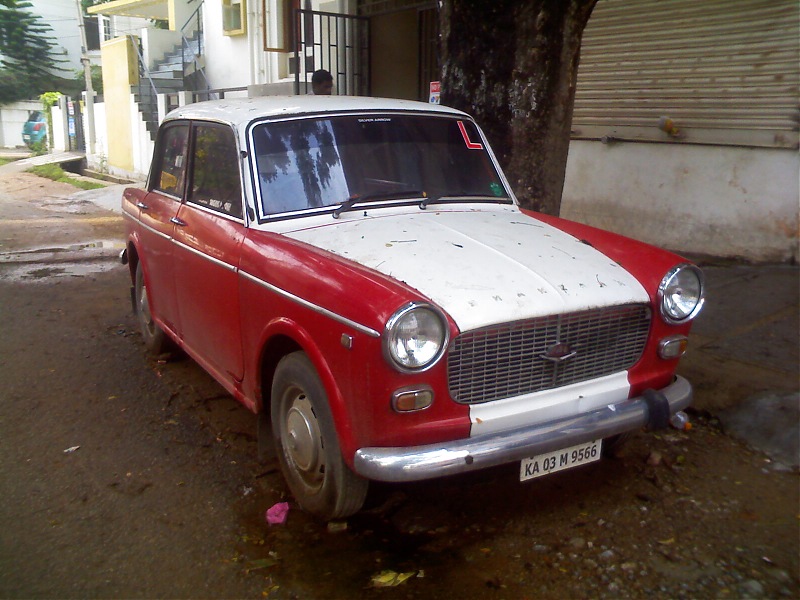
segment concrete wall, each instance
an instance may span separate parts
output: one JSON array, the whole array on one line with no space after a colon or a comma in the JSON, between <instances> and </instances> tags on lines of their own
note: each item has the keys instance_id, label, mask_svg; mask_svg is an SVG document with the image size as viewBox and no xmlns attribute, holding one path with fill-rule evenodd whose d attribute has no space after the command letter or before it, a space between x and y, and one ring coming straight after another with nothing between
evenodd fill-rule
<instances>
[{"instance_id":1,"label":"concrete wall","mask_svg":"<svg viewBox=\"0 0 800 600\"><path fill-rule=\"evenodd\" d=\"M796 150L624 142L605 144L598 142L573 140L570 146L561 216L613 231L660 246L684 252L726 257L740 257L755 261L785 261L798 259L798 211L800 159Z\"/></svg>"},{"instance_id":2,"label":"concrete wall","mask_svg":"<svg viewBox=\"0 0 800 600\"><path fill-rule=\"evenodd\" d=\"M174 50L176 46L180 47L182 40L180 33L175 31L149 28L141 29L141 40L144 59L148 69L152 70L155 66L156 62L162 60L166 54L170 53Z\"/></svg>"},{"instance_id":3,"label":"concrete wall","mask_svg":"<svg viewBox=\"0 0 800 600\"><path fill-rule=\"evenodd\" d=\"M74 0L29 0L31 4L30 12L41 17L41 21L49 26L53 30L47 33L55 44L54 55L61 61L57 67L57 75L70 79L75 76L75 71L82 69L81 58L81 41L78 27L77 8Z\"/></svg>"},{"instance_id":4,"label":"concrete wall","mask_svg":"<svg viewBox=\"0 0 800 600\"><path fill-rule=\"evenodd\" d=\"M126 171L134 171L134 157L132 107L131 85L138 83L138 57L131 35L111 40L102 44L101 49L103 65L103 75L104 97L106 108L107 125L106 138L109 142L108 147L108 163Z\"/></svg>"},{"instance_id":5,"label":"concrete wall","mask_svg":"<svg viewBox=\"0 0 800 600\"><path fill-rule=\"evenodd\" d=\"M247 35L228 36L223 34L222 23L222 2L207 2L203 4L204 18L204 35L206 62L206 76L212 88L240 87L258 83L265 83L265 81L254 80L254 75L250 72L253 61L251 50ZM224 60L215 60L211 57L224 57ZM252 24L248 22L249 32L252 28ZM252 9L248 4L248 14ZM264 55L263 50L258 53ZM258 0L249 0L253 2Z\"/></svg>"},{"instance_id":6,"label":"concrete wall","mask_svg":"<svg viewBox=\"0 0 800 600\"><path fill-rule=\"evenodd\" d=\"M23 147L25 146L22 136L22 128L29 115L32 111L43 110L41 102L37 100L31 100L29 101L21 101L6 105L0 106L0 147L8 148Z\"/></svg>"}]
</instances>

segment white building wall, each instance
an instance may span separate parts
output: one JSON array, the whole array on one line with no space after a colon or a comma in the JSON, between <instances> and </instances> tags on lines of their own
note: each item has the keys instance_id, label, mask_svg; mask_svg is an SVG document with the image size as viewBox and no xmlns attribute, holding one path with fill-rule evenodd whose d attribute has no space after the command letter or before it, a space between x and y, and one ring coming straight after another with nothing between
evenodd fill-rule
<instances>
[{"instance_id":1,"label":"white building wall","mask_svg":"<svg viewBox=\"0 0 800 600\"><path fill-rule=\"evenodd\" d=\"M223 34L222 21L222 2L207 2L203 4L204 16L204 37L206 61L206 76L212 88L216 89L221 88L239 87L264 82L251 79L251 64L253 60L248 40L249 35L256 32L250 30L261 26L251 22L255 19L248 18L248 35L227 36Z\"/></svg>"},{"instance_id":2,"label":"white building wall","mask_svg":"<svg viewBox=\"0 0 800 600\"><path fill-rule=\"evenodd\" d=\"M80 61L82 47L75 0L29 0L32 5L29 12L40 17L42 22L48 25L53 30L49 34L55 46L53 53L56 57L64 62L59 64L59 76L70 79L74 77L75 71L83 67Z\"/></svg>"},{"instance_id":3,"label":"white building wall","mask_svg":"<svg viewBox=\"0 0 800 600\"><path fill-rule=\"evenodd\" d=\"M55 45L54 52L55 57L65 62L58 64L59 68L57 75L69 79L73 79L77 71L84 69L81 62L82 52L82 43L78 21L78 12L75 0L29 0L31 4L29 12L40 17L42 22L48 25L52 31L47 34ZM137 17L111 16L113 35L117 36L129 34L139 35L142 28L148 27L151 23L146 19ZM99 51L89 51L88 55L92 64L99 65L100 61Z\"/></svg>"},{"instance_id":4,"label":"white building wall","mask_svg":"<svg viewBox=\"0 0 800 600\"><path fill-rule=\"evenodd\" d=\"M41 102L37 100L31 100L29 101L21 101L6 105L0 107L0 147L8 148L25 147L22 137L22 128L30 113L36 110L43 110Z\"/></svg>"},{"instance_id":5,"label":"white building wall","mask_svg":"<svg viewBox=\"0 0 800 600\"><path fill-rule=\"evenodd\" d=\"M785 261L798 259L798 218L800 158L796 150L647 143L613 143L573 140L570 147L561 212L563 217L613 231L660 246L683 252L725 257L740 257L755 261Z\"/></svg>"}]
</instances>

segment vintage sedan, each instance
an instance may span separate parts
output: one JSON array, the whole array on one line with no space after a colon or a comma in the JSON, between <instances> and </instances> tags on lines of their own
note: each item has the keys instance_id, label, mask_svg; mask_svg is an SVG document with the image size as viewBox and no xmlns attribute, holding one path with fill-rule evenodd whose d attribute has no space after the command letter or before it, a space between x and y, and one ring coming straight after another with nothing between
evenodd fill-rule
<instances>
[{"instance_id":1,"label":"vintage sedan","mask_svg":"<svg viewBox=\"0 0 800 600\"><path fill-rule=\"evenodd\" d=\"M692 386L675 373L692 321L703 305L704 285L701 270L676 255L621 236L520 208L480 128L467 114L445 107L386 99L298 96L202 102L172 111L161 125L146 189L127 189L121 202L127 225L127 247L122 260L129 265L134 305L148 350L158 354L172 345L184 350L259 418L260 444L273 442L288 486L301 507L323 519L344 518L363 507L369 480L402 482L440 477L516 461L521 481L593 461L628 432L663 427L692 400Z\"/></svg>"}]
</instances>

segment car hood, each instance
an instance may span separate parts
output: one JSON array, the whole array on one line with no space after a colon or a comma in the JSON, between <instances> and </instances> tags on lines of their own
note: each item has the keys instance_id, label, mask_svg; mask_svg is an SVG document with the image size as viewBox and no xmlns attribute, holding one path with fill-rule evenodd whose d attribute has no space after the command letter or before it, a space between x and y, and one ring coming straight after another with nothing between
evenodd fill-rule
<instances>
[{"instance_id":1,"label":"car hood","mask_svg":"<svg viewBox=\"0 0 800 600\"><path fill-rule=\"evenodd\" d=\"M375 212L369 217L347 215L314 228L283 232L289 237L331 252L401 281L415 289L449 313L462 332L498 323L605 306L648 301L648 294L639 282L618 264L589 245L564 232L520 212L516 207L474 208L453 208L399 213Z\"/></svg>"}]
</instances>

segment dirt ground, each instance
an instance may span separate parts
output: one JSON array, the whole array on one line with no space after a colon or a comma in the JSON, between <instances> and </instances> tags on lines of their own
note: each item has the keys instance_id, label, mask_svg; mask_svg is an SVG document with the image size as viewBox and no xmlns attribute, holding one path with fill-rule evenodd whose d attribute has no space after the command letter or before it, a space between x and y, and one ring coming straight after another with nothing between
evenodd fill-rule
<instances>
[{"instance_id":1,"label":"dirt ground","mask_svg":"<svg viewBox=\"0 0 800 600\"><path fill-rule=\"evenodd\" d=\"M126 268L113 261L114 243L121 239L121 217L70 198L75 189L22 174L0 177L0 486L0 597L7 598L81 597L267 598L800 598L800 491L797 473L779 467L764 455L725 435L712 414L694 414L692 430L636 435L617 457L521 484L516 465L425 483L372 486L365 511L343 523L318 523L294 507L274 461L256 461L256 419L189 359L158 360L147 358L131 312ZM264 511L282 500L291 504L285 525L267 526ZM715 394L713 387L696 380L698 394Z\"/></svg>"}]
</instances>

